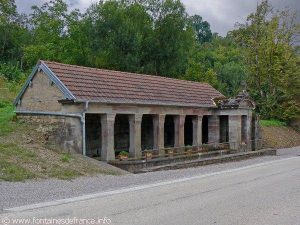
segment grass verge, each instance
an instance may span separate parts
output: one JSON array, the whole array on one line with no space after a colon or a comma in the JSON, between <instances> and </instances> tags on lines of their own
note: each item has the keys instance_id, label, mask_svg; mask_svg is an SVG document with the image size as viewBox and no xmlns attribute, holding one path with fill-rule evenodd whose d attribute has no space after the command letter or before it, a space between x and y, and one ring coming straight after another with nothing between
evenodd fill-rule
<instances>
[{"instance_id":1,"label":"grass verge","mask_svg":"<svg viewBox=\"0 0 300 225\"><path fill-rule=\"evenodd\" d=\"M13 131L13 126L12 121L15 116L14 109L14 108L10 103L6 102L0 101L0 135L5 135Z\"/></svg>"},{"instance_id":2,"label":"grass verge","mask_svg":"<svg viewBox=\"0 0 300 225\"><path fill-rule=\"evenodd\" d=\"M278 127L287 126L287 123L285 122L273 119L269 119L271 120L260 120L261 127L262 126L271 127L269 126Z\"/></svg>"},{"instance_id":3,"label":"grass verge","mask_svg":"<svg viewBox=\"0 0 300 225\"><path fill-rule=\"evenodd\" d=\"M22 181L26 179L30 179L35 178L35 175L29 171L22 167L16 164L3 159L0 159L0 180L9 181Z\"/></svg>"}]
</instances>

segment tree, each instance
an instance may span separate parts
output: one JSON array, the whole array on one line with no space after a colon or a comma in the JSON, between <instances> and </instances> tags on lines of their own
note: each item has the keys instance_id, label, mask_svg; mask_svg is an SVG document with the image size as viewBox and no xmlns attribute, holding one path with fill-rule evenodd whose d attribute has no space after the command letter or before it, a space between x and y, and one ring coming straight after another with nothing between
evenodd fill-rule
<instances>
[{"instance_id":1,"label":"tree","mask_svg":"<svg viewBox=\"0 0 300 225\"><path fill-rule=\"evenodd\" d=\"M249 69L249 76L248 83L252 97L256 100L257 105L257 109L263 118L276 118L286 120L292 119L299 111L299 102L297 102L297 96L299 96L299 78L300 74L299 61L299 56L295 55L294 47L298 43L296 38L300 31L300 27L295 20L295 14L287 10L280 12L274 12L269 2L266 0L257 6L256 12L249 15L245 24L237 24L237 29L230 34L243 49L245 59Z\"/></svg>"},{"instance_id":2,"label":"tree","mask_svg":"<svg viewBox=\"0 0 300 225\"><path fill-rule=\"evenodd\" d=\"M92 48L91 51L91 63L98 67L135 72L141 72L148 67L149 61L145 60L146 55L144 51L148 49L149 41L153 35L152 32L152 23L151 19L143 7L138 4L126 4L120 1L105 1L107 2L97 4L90 7L84 19L84 26L88 28L87 35Z\"/></svg>"},{"instance_id":3,"label":"tree","mask_svg":"<svg viewBox=\"0 0 300 225\"><path fill-rule=\"evenodd\" d=\"M235 45L230 37L223 38L216 35L211 42L204 43L197 46L192 52L190 56L189 61L188 68L183 78L188 80L205 82L209 83L213 86L218 89L227 96L235 96L240 90L242 83L246 80L247 74L247 68L244 64L239 47Z\"/></svg>"},{"instance_id":4,"label":"tree","mask_svg":"<svg viewBox=\"0 0 300 225\"><path fill-rule=\"evenodd\" d=\"M186 69L190 48L194 43L194 39L192 30L185 9L180 1L169 0L165 1L157 0L142 0L138 1L122 0L100 2L90 7L87 12L82 21L82 26L86 31L87 42L90 50L90 55L89 63L97 67L136 72L156 74L164 76L177 77L184 73Z\"/></svg>"},{"instance_id":5,"label":"tree","mask_svg":"<svg viewBox=\"0 0 300 225\"><path fill-rule=\"evenodd\" d=\"M196 36L196 37L200 44L201 43L209 42L212 40L212 36L213 36L210 28L210 24L206 21L203 21L202 17L199 15L195 15L191 17L190 16L190 20L194 29Z\"/></svg>"},{"instance_id":6,"label":"tree","mask_svg":"<svg viewBox=\"0 0 300 225\"><path fill-rule=\"evenodd\" d=\"M155 23L155 40L153 52L153 59L155 63L155 73L164 76L178 77L185 73L187 66L188 58L190 53L190 49L194 46L194 42L193 31L189 23L187 14L183 5L179 0L167 0L162 3L159 16Z\"/></svg>"},{"instance_id":7,"label":"tree","mask_svg":"<svg viewBox=\"0 0 300 225\"><path fill-rule=\"evenodd\" d=\"M24 53L26 62L28 67L30 67L36 63L38 59L53 60L59 61L63 61L64 50L64 41L67 34L68 28L66 21L67 17L68 7L66 3L62 0L52 0L54 1L45 2L41 7L35 6L31 7L33 11L29 20L31 27L32 43L24 47Z\"/></svg>"},{"instance_id":8,"label":"tree","mask_svg":"<svg viewBox=\"0 0 300 225\"><path fill-rule=\"evenodd\" d=\"M1 0L0 3L0 58L0 62L6 63L10 62L13 67L17 66L22 68L22 64L23 54L22 47L28 43L30 38L29 33L27 27L27 17L24 15L19 15L17 12L15 2L14 0Z\"/></svg>"}]
</instances>

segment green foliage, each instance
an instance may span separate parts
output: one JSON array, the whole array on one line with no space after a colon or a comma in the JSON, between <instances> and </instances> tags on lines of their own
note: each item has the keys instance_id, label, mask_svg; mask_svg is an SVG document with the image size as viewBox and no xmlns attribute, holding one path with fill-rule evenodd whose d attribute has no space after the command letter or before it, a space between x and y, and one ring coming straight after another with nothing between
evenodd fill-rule
<instances>
[{"instance_id":1,"label":"green foliage","mask_svg":"<svg viewBox=\"0 0 300 225\"><path fill-rule=\"evenodd\" d=\"M129 153L126 151L121 151L119 154L119 155L124 156L129 156Z\"/></svg>"},{"instance_id":2,"label":"green foliage","mask_svg":"<svg viewBox=\"0 0 300 225\"><path fill-rule=\"evenodd\" d=\"M21 181L27 179L31 179L35 177L35 175L20 165L15 163L15 162L10 160L11 157L17 155L19 159L21 157L24 162L28 162L35 159L36 158L36 154L35 153L18 147L17 145L13 144L0 144L0 180L11 181Z\"/></svg>"},{"instance_id":3,"label":"green foliage","mask_svg":"<svg viewBox=\"0 0 300 225\"><path fill-rule=\"evenodd\" d=\"M206 21L203 21L202 17L199 15L195 15L191 17L190 16L190 20L192 24L192 26L195 32L197 40L201 43L209 42L211 41L213 36L210 28L210 24Z\"/></svg>"},{"instance_id":4,"label":"green foliage","mask_svg":"<svg viewBox=\"0 0 300 225\"><path fill-rule=\"evenodd\" d=\"M6 102L2 101L0 101L0 136L3 135L5 135L13 131L13 129L11 125L11 123L14 117L15 117L14 108L11 104L11 103Z\"/></svg>"},{"instance_id":5,"label":"green foliage","mask_svg":"<svg viewBox=\"0 0 300 225\"><path fill-rule=\"evenodd\" d=\"M18 61L22 61L22 46L28 43L30 39L29 31L26 26L27 18L25 15L19 15L17 12L15 2L14 0L1 0L0 3L0 58L0 62L14 61L12 62Z\"/></svg>"},{"instance_id":6,"label":"green foliage","mask_svg":"<svg viewBox=\"0 0 300 225\"><path fill-rule=\"evenodd\" d=\"M14 182L18 181L22 181L27 179L31 179L35 177L33 173L30 172L24 168L14 163L6 161L5 160L0 158L0 180L9 181L14 181Z\"/></svg>"},{"instance_id":7,"label":"green foliage","mask_svg":"<svg viewBox=\"0 0 300 225\"><path fill-rule=\"evenodd\" d=\"M136 4L126 5L117 1L108 1L103 4L99 4L89 10L91 11L87 15L85 26L90 27L90 41L93 47L92 52L92 63L98 67L130 71L137 71L141 70L141 67L147 67L148 61L144 60L145 55L143 50L147 48L147 41L152 34L151 19L142 6Z\"/></svg>"},{"instance_id":8,"label":"green foliage","mask_svg":"<svg viewBox=\"0 0 300 225\"><path fill-rule=\"evenodd\" d=\"M72 169L66 168L62 168L64 169L57 167L59 168L52 168L50 172L49 171L49 176L53 178L55 178L63 180L70 180L75 178L81 175L78 171Z\"/></svg>"},{"instance_id":9,"label":"green foliage","mask_svg":"<svg viewBox=\"0 0 300 225\"><path fill-rule=\"evenodd\" d=\"M69 154L62 154L61 159L62 162L67 162L68 163L72 160L72 156Z\"/></svg>"},{"instance_id":10,"label":"green foliage","mask_svg":"<svg viewBox=\"0 0 300 225\"><path fill-rule=\"evenodd\" d=\"M247 69L240 54L240 50L233 42L229 37L225 38L215 36L211 42L207 43L201 45L196 47L191 55L189 60L189 64L183 79L194 81L206 82L210 84L214 87L218 89L228 96L232 96L236 95L239 91L242 83L246 79L247 75Z\"/></svg>"},{"instance_id":11,"label":"green foliage","mask_svg":"<svg viewBox=\"0 0 300 225\"><path fill-rule=\"evenodd\" d=\"M300 112L299 103L300 70L299 57L294 49L294 43L295 39L300 33L300 26L295 21L295 15L288 10L275 13L268 1L264 1L258 6L256 11L248 16L246 23L239 25L236 30L232 31L231 34L243 49L244 57L249 69L248 81L250 93L256 102L257 106L257 110L263 118L276 118L282 120L289 120L295 117Z\"/></svg>"},{"instance_id":12,"label":"green foliage","mask_svg":"<svg viewBox=\"0 0 300 225\"><path fill-rule=\"evenodd\" d=\"M189 58L191 46L194 46L195 41L193 28L190 25L187 14L183 5L180 1L172 0L167 0L162 3L159 16L155 23L154 38L153 49L152 49L154 60L155 65L154 69L155 74L177 78L183 74L187 68L188 56Z\"/></svg>"},{"instance_id":13,"label":"green foliage","mask_svg":"<svg viewBox=\"0 0 300 225\"><path fill-rule=\"evenodd\" d=\"M22 72L17 65L13 65L12 63L3 63L1 64L0 65L0 76L2 76L8 80L9 82L16 81L20 81L24 76Z\"/></svg>"},{"instance_id":14,"label":"green foliage","mask_svg":"<svg viewBox=\"0 0 300 225\"><path fill-rule=\"evenodd\" d=\"M277 127L282 126L287 126L287 123L285 122L274 119L269 119L271 120L260 120L260 125L265 126L279 126Z\"/></svg>"},{"instance_id":15,"label":"green foliage","mask_svg":"<svg viewBox=\"0 0 300 225\"><path fill-rule=\"evenodd\" d=\"M67 23L66 24L67 10L67 5L64 1L60 0L54 0L56 1L45 2L41 7L35 6L31 7L33 11L30 18L31 32L32 36L34 37L32 42L28 45L23 48L24 52L24 56L26 65L34 65L38 59L52 60L56 60L60 61L63 59L62 55L64 51L64 41L66 33Z\"/></svg>"},{"instance_id":16,"label":"green foliage","mask_svg":"<svg viewBox=\"0 0 300 225\"><path fill-rule=\"evenodd\" d=\"M1 0L0 8L0 100L11 101L24 79L23 72L33 67L39 59L50 60L79 65L133 72L153 74L201 82L207 82L227 96L235 96L246 82L251 95L257 105L256 110L265 118L276 118L282 120L291 120L299 114L300 58L298 43L294 39L300 32L300 25L296 22L294 14L290 11L274 12L268 1L262 1L255 12L250 14L244 24L240 24L224 38L212 33L209 22L203 20L200 15L189 16L184 6L180 0L115 0L101 1L92 5L83 13L76 9L72 11L64 0L47 1L41 6L33 6L30 16L18 14L14 0Z\"/></svg>"}]
</instances>

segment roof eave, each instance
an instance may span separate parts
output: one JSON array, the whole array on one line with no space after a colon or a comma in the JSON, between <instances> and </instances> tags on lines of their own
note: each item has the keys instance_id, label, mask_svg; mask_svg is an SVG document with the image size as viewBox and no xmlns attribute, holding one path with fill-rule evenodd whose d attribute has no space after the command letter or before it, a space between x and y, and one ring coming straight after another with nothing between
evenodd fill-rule
<instances>
[{"instance_id":1,"label":"roof eave","mask_svg":"<svg viewBox=\"0 0 300 225\"><path fill-rule=\"evenodd\" d=\"M84 102L103 104L115 104L134 105L159 106L163 106L182 107L187 107L206 108L210 108L214 109L218 107L214 105L207 105L201 104L203 105L191 104L184 104L168 103L150 102L147 103L143 102L133 102L115 101L105 101L91 100L77 99L72 102L74 103L86 103ZM72 103L70 102L69 102L67 103Z\"/></svg>"}]
</instances>

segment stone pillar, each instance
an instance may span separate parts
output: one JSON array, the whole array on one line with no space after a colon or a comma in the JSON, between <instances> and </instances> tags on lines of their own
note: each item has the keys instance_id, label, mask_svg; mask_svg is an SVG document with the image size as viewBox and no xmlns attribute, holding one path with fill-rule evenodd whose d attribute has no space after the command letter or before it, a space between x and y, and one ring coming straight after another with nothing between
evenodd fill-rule
<instances>
[{"instance_id":1,"label":"stone pillar","mask_svg":"<svg viewBox=\"0 0 300 225\"><path fill-rule=\"evenodd\" d=\"M101 160L104 161L115 160L114 140L114 132L115 114L106 114L101 116L101 133L102 139Z\"/></svg>"},{"instance_id":2,"label":"stone pillar","mask_svg":"<svg viewBox=\"0 0 300 225\"><path fill-rule=\"evenodd\" d=\"M247 131L246 131L247 133L247 150L250 151L252 150L251 135L251 128L252 120L252 116L251 114L247 116L247 129L246 127Z\"/></svg>"},{"instance_id":3,"label":"stone pillar","mask_svg":"<svg viewBox=\"0 0 300 225\"><path fill-rule=\"evenodd\" d=\"M130 115L129 118L130 138L129 151L130 157L138 158L142 156L141 147L141 129L142 115L138 114L134 114L136 115Z\"/></svg>"},{"instance_id":4,"label":"stone pillar","mask_svg":"<svg viewBox=\"0 0 300 225\"><path fill-rule=\"evenodd\" d=\"M259 119L260 120L258 116L255 116L255 118L253 122L254 122L253 127L254 125L254 149L257 150L261 149L262 147L262 133L261 128L259 123Z\"/></svg>"},{"instance_id":5,"label":"stone pillar","mask_svg":"<svg viewBox=\"0 0 300 225\"><path fill-rule=\"evenodd\" d=\"M202 120L203 116L194 116L192 121L193 123L193 146L198 146L202 145Z\"/></svg>"},{"instance_id":6,"label":"stone pillar","mask_svg":"<svg viewBox=\"0 0 300 225\"><path fill-rule=\"evenodd\" d=\"M238 150L241 142L241 116L239 115L229 115L229 139L230 149Z\"/></svg>"},{"instance_id":7,"label":"stone pillar","mask_svg":"<svg viewBox=\"0 0 300 225\"><path fill-rule=\"evenodd\" d=\"M208 142L209 144L213 143L215 144L220 142L220 117L217 115L210 115L212 116L208 116Z\"/></svg>"},{"instance_id":8,"label":"stone pillar","mask_svg":"<svg viewBox=\"0 0 300 225\"><path fill-rule=\"evenodd\" d=\"M174 147L184 147L184 131L185 119L185 115L179 115L174 117L174 135L175 133L174 142Z\"/></svg>"},{"instance_id":9,"label":"stone pillar","mask_svg":"<svg viewBox=\"0 0 300 225\"><path fill-rule=\"evenodd\" d=\"M154 140L153 144L153 148L159 150L159 154L162 155L164 155L164 150L163 152L164 146L164 129L165 115L161 114L157 115L154 115L153 118L153 132L154 132L153 136Z\"/></svg>"}]
</instances>

